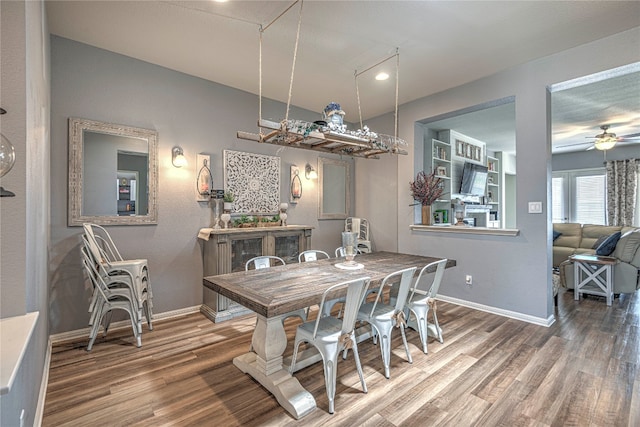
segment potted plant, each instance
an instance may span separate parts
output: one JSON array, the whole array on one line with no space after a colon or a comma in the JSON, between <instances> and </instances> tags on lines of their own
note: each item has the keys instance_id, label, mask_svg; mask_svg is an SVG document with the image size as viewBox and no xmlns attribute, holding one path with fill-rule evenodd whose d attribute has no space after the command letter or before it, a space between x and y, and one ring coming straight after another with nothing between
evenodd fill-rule
<instances>
[{"instance_id":1,"label":"potted plant","mask_svg":"<svg viewBox=\"0 0 640 427\"><path fill-rule=\"evenodd\" d=\"M422 207L422 225L431 225L432 221L431 210L431 205L443 195L444 189L444 184L442 179L433 171L427 174L423 171L419 171L414 182L410 182L410 189L413 199L418 202Z\"/></svg>"},{"instance_id":2,"label":"potted plant","mask_svg":"<svg viewBox=\"0 0 640 427\"><path fill-rule=\"evenodd\" d=\"M233 210L233 203L235 199L234 194L228 191L224 193L223 200L223 207L224 211L229 211L229 212Z\"/></svg>"}]
</instances>

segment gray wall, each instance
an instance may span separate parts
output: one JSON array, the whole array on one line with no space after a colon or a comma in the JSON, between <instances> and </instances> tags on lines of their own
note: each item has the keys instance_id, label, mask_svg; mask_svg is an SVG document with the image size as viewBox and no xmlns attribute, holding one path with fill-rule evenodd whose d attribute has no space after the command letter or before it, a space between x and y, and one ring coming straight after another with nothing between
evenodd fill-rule
<instances>
[{"instance_id":1,"label":"gray wall","mask_svg":"<svg viewBox=\"0 0 640 427\"><path fill-rule=\"evenodd\" d=\"M410 156L397 156L395 165L381 168L379 164L358 162L357 176L375 177L375 181L360 180L356 195L356 213L365 212L373 218L397 222L398 239L397 248L403 252L443 256L458 260L458 267L447 271L439 293L443 295L526 315L541 321L553 318L554 309L550 293L551 245L550 186L551 161L550 144L550 107L548 85L640 61L640 27L604 39L521 65L483 79L430 96L401 106L399 113L400 124L399 136L415 144ZM516 99L517 176L516 217L520 235L515 237L477 236L414 232L409 229L409 224L418 223L419 211L409 205L411 201L407 185L422 167L422 129L417 121L514 95ZM389 209L386 203L371 203L368 198L382 188L390 195L396 194L398 211L387 217ZM543 201L544 214L527 214L527 201ZM384 243L378 242L378 249L394 249L393 241ZM385 185L375 186L382 182L397 182L397 188L395 192ZM473 275L473 286L467 287L463 279L466 274ZM393 118L389 115L379 120L391 124Z\"/></svg>"},{"instance_id":2,"label":"gray wall","mask_svg":"<svg viewBox=\"0 0 640 427\"><path fill-rule=\"evenodd\" d=\"M2 180L2 186L14 192L17 197L0 199L0 317L5 318L38 311L39 317L10 392L0 397L0 426L18 426L20 414L24 408L24 426L34 424L44 367L48 338L47 274L48 268L49 216L49 107L49 43L44 4L39 2L2 1L0 5L0 81L3 107L9 112L1 118L2 132L14 145L16 152L16 165Z\"/></svg>"},{"instance_id":3,"label":"gray wall","mask_svg":"<svg viewBox=\"0 0 640 427\"><path fill-rule=\"evenodd\" d=\"M640 144L633 144L631 145L617 146L612 150L605 152L597 150L593 150L559 154L553 155L552 160L552 171L584 169L604 167L604 160L622 160L630 158L640 159Z\"/></svg>"},{"instance_id":4,"label":"gray wall","mask_svg":"<svg viewBox=\"0 0 640 427\"><path fill-rule=\"evenodd\" d=\"M211 207L195 201L196 153L211 154L214 188L223 188L223 149L281 156L281 201L289 201L289 165L296 164L303 170L307 162L317 168L317 154L308 150L290 149L236 139L237 130L257 132L258 98L254 95L173 71L134 59L54 36L51 40L52 71L51 140L52 147L51 168L52 195L51 210L51 333L58 333L87 327L87 306L90 290L83 279L79 254L81 228L67 226L67 121L69 117L78 117L157 130L159 134L159 220L156 226L130 226L108 227L124 257L148 258L154 295L154 311L158 313L201 305L202 301L202 268L201 249L195 235L200 228L210 226L212 219ZM290 206L288 223L314 226L312 241L313 247L331 252L340 244L340 232L345 224L339 220L317 220L317 182L302 177L303 195L298 204ZM283 119L285 112L284 104L266 100L263 105L263 118ZM171 165L171 149L175 146L183 147L189 165L179 169ZM318 106L318 113L293 109L289 116L302 119L318 120L323 106Z\"/></svg>"}]
</instances>

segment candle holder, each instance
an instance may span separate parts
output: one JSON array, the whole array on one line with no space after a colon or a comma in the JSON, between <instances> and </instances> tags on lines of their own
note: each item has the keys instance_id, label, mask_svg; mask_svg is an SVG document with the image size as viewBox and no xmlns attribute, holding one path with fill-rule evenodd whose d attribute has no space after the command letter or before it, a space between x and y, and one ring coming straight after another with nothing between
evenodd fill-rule
<instances>
[{"instance_id":1,"label":"candle holder","mask_svg":"<svg viewBox=\"0 0 640 427\"><path fill-rule=\"evenodd\" d=\"M288 208L288 203L282 202L279 207L280 209L280 214L281 224L282 226L286 226L287 225L286 222L288 216L286 212Z\"/></svg>"},{"instance_id":2,"label":"candle holder","mask_svg":"<svg viewBox=\"0 0 640 427\"><path fill-rule=\"evenodd\" d=\"M346 265L355 265L354 259L356 255L356 250L358 233L350 232L342 232L342 244L345 250Z\"/></svg>"},{"instance_id":3,"label":"candle holder","mask_svg":"<svg viewBox=\"0 0 640 427\"><path fill-rule=\"evenodd\" d=\"M214 215L214 221L212 227L212 228L216 229L220 229L221 228L219 223L220 221L220 204L221 200L219 199L212 199L212 207Z\"/></svg>"},{"instance_id":4,"label":"candle holder","mask_svg":"<svg viewBox=\"0 0 640 427\"><path fill-rule=\"evenodd\" d=\"M231 217L232 216L228 213L223 213L220 218L224 224L224 228L227 229L229 228L229 224Z\"/></svg>"}]
</instances>

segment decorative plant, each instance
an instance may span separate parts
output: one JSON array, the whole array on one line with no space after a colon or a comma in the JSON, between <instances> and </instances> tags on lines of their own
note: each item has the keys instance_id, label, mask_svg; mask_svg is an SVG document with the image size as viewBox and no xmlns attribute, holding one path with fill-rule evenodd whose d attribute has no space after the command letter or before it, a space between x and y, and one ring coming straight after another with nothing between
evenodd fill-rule
<instances>
[{"instance_id":1,"label":"decorative plant","mask_svg":"<svg viewBox=\"0 0 640 427\"><path fill-rule=\"evenodd\" d=\"M410 182L410 189L413 199L423 206L430 206L443 195L444 189L443 180L439 177L433 171L428 174L423 171L419 171L414 182Z\"/></svg>"},{"instance_id":2,"label":"decorative plant","mask_svg":"<svg viewBox=\"0 0 640 427\"><path fill-rule=\"evenodd\" d=\"M224 202L229 203L233 202L235 199L233 193L227 191L227 192L224 193L223 200Z\"/></svg>"}]
</instances>

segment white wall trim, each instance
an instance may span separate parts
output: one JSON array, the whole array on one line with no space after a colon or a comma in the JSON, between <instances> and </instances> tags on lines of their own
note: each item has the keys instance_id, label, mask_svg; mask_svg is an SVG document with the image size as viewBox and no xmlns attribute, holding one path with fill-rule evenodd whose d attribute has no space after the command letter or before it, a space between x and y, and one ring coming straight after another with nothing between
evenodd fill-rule
<instances>
[{"instance_id":1,"label":"white wall trim","mask_svg":"<svg viewBox=\"0 0 640 427\"><path fill-rule=\"evenodd\" d=\"M554 315L551 315L547 318L536 317L512 311L498 308L481 304L443 295L437 295L437 299L446 302L494 314L501 316L510 318L546 327L550 327L556 320Z\"/></svg>"},{"instance_id":2,"label":"white wall trim","mask_svg":"<svg viewBox=\"0 0 640 427\"><path fill-rule=\"evenodd\" d=\"M46 396L46 392L48 385L48 380L50 369L50 364L52 352L52 342L51 338L49 338L45 355L43 372L35 415L34 422L34 427L40 427L42 423L43 416Z\"/></svg>"},{"instance_id":3,"label":"white wall trim","mask_svg":"<svg viewBox=\"0 0 640 427\"><path fill-rule=\"evenodd\" d=\"M70 340L88 337L90 330L88 327L82 329L64 332L51 335L50 338L52 344L56 344L60 342ZM199 312L201 305L189 307L184 308L161 313L153 313L153 321L172 318L194 313ZM109 326L109 330L113 330L132 327L129 320L116 321ZM143 323L145 323L147 319L143 319Z\"/></svg>"}]
</instances>

